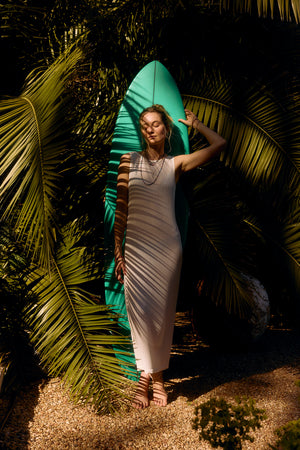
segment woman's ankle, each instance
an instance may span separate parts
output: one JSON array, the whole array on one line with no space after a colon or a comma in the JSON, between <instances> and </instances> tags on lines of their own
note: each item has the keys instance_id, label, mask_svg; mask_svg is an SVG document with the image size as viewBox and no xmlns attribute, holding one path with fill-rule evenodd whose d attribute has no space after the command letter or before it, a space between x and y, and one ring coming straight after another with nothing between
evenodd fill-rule
<instances>
[{"instance_id":1,"label":"woman's ankle","mask_svg":"<svg viewBox=\"0 0 300 450\"><path fill-rule=\"evenodd\" d=\"M153 399L154 403L158 406L167 406L167 392L165 391L163 377L163 373L159 372L155 374L152 374L153 388Z\"/></svg>"},{"instance_id":2,"label":"woman's ankle","mask_svg":"<svg viewBox=\"0 0 300 450\"><path fill-rule=\"evenodd\" d=\"M152 373L151 376L153 383L159 382L160 383L164 383L163 377L163 373L161 370L160 372Z\"/></svg>"}]
</instances>

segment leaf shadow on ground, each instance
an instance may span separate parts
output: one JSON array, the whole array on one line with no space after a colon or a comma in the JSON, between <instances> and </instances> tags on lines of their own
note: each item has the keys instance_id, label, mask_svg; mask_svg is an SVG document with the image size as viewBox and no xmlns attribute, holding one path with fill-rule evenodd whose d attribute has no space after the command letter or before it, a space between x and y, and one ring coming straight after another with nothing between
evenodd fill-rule
<instances>
[{"instance_id":1,"label":"leaf shadow on ground","mask_svg":"<svg viewBox=\"0 0 300 450\"><path fill-rule=\"evenodd\" d=\"M47 380L38 380L25 386L16 395L5 395L0 398L0 449L19 449L24 448L24 442L28 442L30 436L29 431L28 424L33 421L35 410L39 400L40 392L40 386L44 384ZM26 417L26 426L24 426L24 417Z\"/></svg>"},{"instance_id":2,"label":"leaf shadow on ground","mask_svg":"<svg viewBox=\"0 0 300 450\"><path fill-rule=\"evenodd\" d=\"M269 327L261 338L256 342L240 348L224 350L215 346L211 346L196 338L193 334L191 325L187 314L179 313L176 319L172 351L169 369L164 373L170 402L175 401L178 396L184 396L191 401L221 385L246 378L258 374L268 373L285 366L289 366L300 374L300 330ZM260 380L260 388L264 389L263 384Z\"/></svg>"}]
</instances>

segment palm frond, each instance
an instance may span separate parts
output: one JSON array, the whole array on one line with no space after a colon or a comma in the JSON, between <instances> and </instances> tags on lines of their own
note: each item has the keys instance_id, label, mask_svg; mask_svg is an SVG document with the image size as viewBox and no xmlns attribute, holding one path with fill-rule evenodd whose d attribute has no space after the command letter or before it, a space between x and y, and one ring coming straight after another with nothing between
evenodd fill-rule
<instances>
[{"instance_id":1,"label":"palm frond","mask_svg":"<svg viewBox=\"0 0 300 450\"><path fill-rule=\"evenodd\" d=\"M252 216L245 218L245 221L252 230L270 244L270 248L272 248L272 253L276 259L278 267L281 267L282 272L289 280L289 286L293 288L293 292L299 297L300 293L300 222L300 215L299 204L298 208L292 209L290 218L280 223L271 224L271 226L267 226L257 218Z\"/></svg>"},{"instance_id":2,"label":"palm frond","mask_svg":"<svg viewBox=\"0 0 300 450\"><path fill-rule=\"evenodd\" d=\"M198 266L194 269L197 279L205 279L205 294L216 303L224 305L227 311L242 317L246 316L252 305L252 299L247 280L246 274L253 273L255 264L255 251L253 241L242 224L242 220L238 211L239 200L228 184L228 173L222 169L216 170L208 176L205 168L204 172L196 173L196 179L192 181L193 189L190 200L191 208L191 236L192 242L187 246L192 245L193 259ZM195 260L195 250L198 254Z\"/></svg>"},{"instance_id":3,"label":"palm frond","mask_svg":"<svg viewBox=\"0 0 300 450\"><path fill-rule=\"evenodd\" d=\"M300 129L295 112L295 108L283 108L265 93L245 93L236 103L230 95L230 86L224 85L223 89L219 87L208 92L208 97L184 96L185 107L192 109L205 124L215 129L228 140L228 145L223 160L237 176L240 198L256 218L247 222L251 229L270 242L276 249L275 256L280 261L285 261L285 272L292 280L295 290L299 293L299 239L299 218L300 156L299 152L300 136ZM204 265L206 260L214 262L206 274L211 295L215 299L224 297L221 291L227 283L227 296L233 296L232 300L228 300L227 309L233 307L236 311L240 301L238 291L243 292L245 281L243 275L244 271L235 257L234 264L226 246L225 240L233 246L240 246L240 241L224 235L226 228L223 218L210 213L211 223L202 221L208 217L204 199L195 197L194 201L195 220L198 236L199 253ZM202 144L197 135L191 135L192 148L196 149ZM207 192L208 201L213 203L210 192ZM240 109L233 108L237 102ZM222 204L215 207L222 210ZM214 267L220 267L216 272Z\"/></svg>"},{"instance_id":4,"label":"palm frond","mask_svg":"<svg viewBox=\"0 0 300 450\"><path fill-rule=\"evenodd\" d=\"M47 70L33 73L28 77L26 86L20 97L16 98L3 100L0 104L0 149L1 168L0 191L2 218L11 222L20 239L25 239L25 246L28 250L32 249L34 258L44 265L48 265L52 258L56 228L53 200L57 196L60 178L57 168L59 163L66 158L66 142L67 132L66 127L62 126L69 107L69 100L66 94L66 85L81 57L81 51L75 47L72 51L61 57L51 66Z\"/></svg>"},{"instance_id":5,"label":"palm frond","mask_svg":"<svg viewBox=\"0 0 300 450\"><path fill-rule=\"evenodd\" d=\"M30 345L26 326L23 319L23 310L26 297L28 303L34 299L29 296L25 280L28 269L28 263L22 254L22 249L15 243L13 235L8 228L0 223L0 365L4 375L2 389L0 380L0 392L5 393L16 390L21 386L31 381L37 376L41 376L41 372L38 368L38 362L32 346Z\"/></svg>"},{"instance_id":6,"label":"palm frond","mask_svg":"<svg viewBox=\"0 0 300 450\"><path fill-rule=\"evenodd\" d=\"M300 3L296 0L257 0L255 3L251 0L221 0L221 8L232 11L235 13L256 13L261 17L271 17L273 20L275 16L278 13L280 18L283 21L294 21L299 24L300 20Z\"/></svg>"},{"instance_id":7,"label":"palm frond","mask_svg":"<svg viewBox=\"0 0 300 450\"><path fill-rule=\"evenodd\" d=\"M227 139L227 149L222 158L239 176L242 183L249 189L265 193L273 193L274 202L276 202L277 192L283 189L294 192L299 192L300 166L300 157L298 149L300 142L300 127L296 119L294 111L284 110L266 95L260 92L251 92L240 101L237 109L228 95L228 86L224 86L222 97L226 98L226 104L219 100L220 92L214 99L214 94L210 97L185 95L184 100L185 107L194 111L203 122L218 132ZM279 207L279 197L277 201Z\"/></svg>"},{"instance_id":8,"label":"palm frond","mask_svg":"<svg viewBox=\"0 0 300 450\"><path fill-rule=\"evenodd\" d=\"M73 226L68 226L64 231L64 240L58 250L56 260L50 275L41 269L36 270L31 276L32 290L38 297L38 303L27 311L27 320L32 332L31 338L44 366L51 376L60 376L69 388L75 400L90 401L99 409L108 409L113 406L114 398L120 398L125 384L124 374L129 374L132 370L120 367L120 363L115 354L114 345L122 348L129 343L128 338L118 334L117 317L108 306L98 303L83 287L94 278L90 272L91 261L82 259L84 249L76 246L77 237ZM119 350L120 354L126 354L126 351Z\"/></svg>"},{"instance_id":9,"label":"palm frond","mask_svg":"<svg viewBox=\"0 0 300 450\"><path fill-rule=\"evenodd\" d=\"M45 7L37 7L26 5L22 5L14 3L8 3L8 1L5 5L1 4L0 7L1 20L0 29L1 38L5 38L10 35L22 36L24 38L31 35L31 39L41 39L38 33L37 24L41 22L45 13Z\"/></svg>"}]
</instances>

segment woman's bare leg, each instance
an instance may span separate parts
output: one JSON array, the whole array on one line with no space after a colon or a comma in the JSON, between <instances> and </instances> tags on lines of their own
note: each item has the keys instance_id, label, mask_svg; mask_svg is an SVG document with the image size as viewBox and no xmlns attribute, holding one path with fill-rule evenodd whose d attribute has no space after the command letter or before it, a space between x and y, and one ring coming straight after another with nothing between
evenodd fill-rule
<instances>
[{"instance_id":1,"label":"woman's bare leg","mask_svg":"<svg viewBox=\"0 0 300 450\"><path fill-rule=\"evenodd\" d=\"M143 409L149 406L149 399L148 392L150 380L150 375L142 371L140 377L133 401L132 402L132 406L137 409Z\"/></svg>"},{"instance_id":2,"label":"woman's bare leg","mask_svg":"<svg viewBox=\"0 0 300 450\"><path fill-rule=\"evenodd\" d=\"M163 373L162 371L157 373L152 374L153 386L153 400L156 405L161 406L166 406L167 404L167 394L164 388Z\"/></svg>"}]
</instances>

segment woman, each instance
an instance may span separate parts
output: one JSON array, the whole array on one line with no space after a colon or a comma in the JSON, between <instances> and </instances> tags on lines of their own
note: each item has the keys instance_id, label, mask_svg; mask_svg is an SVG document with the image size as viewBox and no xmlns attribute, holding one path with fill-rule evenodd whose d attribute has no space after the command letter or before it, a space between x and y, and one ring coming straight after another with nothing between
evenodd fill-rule
<instances>
[{"instance_id":1,"label":"woman","mask_svg":"<svg viewBox=\"0 0 300 450\"><path fill-rule=\"evenodd\" d=\"M117 199L114 228L115 240L115 273L119 282L124 284L126 305L137 367L141 374L133 404L135 408L142 409L150 405L148 391L151 378L153 383L153 402L159 406L167 406L167 394L164 387L162 374L169 364L180 275L182 249L180 236L176 222L174 204L176 183L182 174L203 164L219 154L226 144L223 138L200 122L198 118L189 110L185 110L186 118L178 121L194 128L203 134L209 143L208 147L190 154L171 157L166 155L165 148L170 139L172 131L172 120L161 105L153 105L142 112L139 119L142 136L146 144L145 151L127 153L121 157L117 182ZM125 230L126 234L124 256L122 248Z\"/></svg>"}]
</instances>

